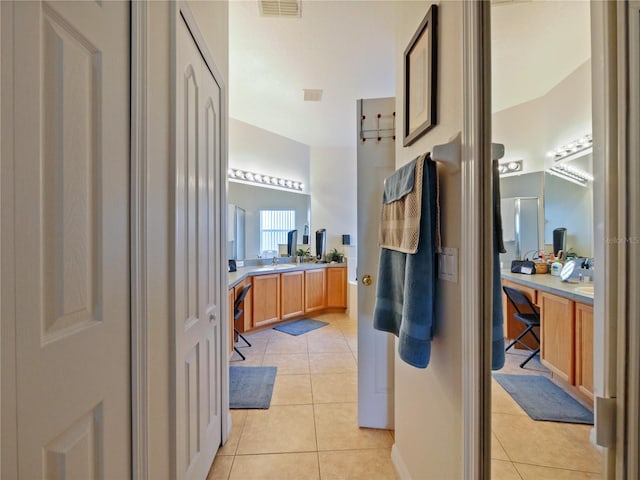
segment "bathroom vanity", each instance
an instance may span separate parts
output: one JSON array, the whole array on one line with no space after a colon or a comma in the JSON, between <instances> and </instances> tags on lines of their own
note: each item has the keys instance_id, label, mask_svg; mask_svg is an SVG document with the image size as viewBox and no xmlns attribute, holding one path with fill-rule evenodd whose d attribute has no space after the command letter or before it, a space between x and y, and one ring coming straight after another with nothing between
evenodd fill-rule
<instances>
[{"instance_id":1,"label":"bathroom vanity","mask_svg":"<svg viewBox=\"0 0 640 480\"><path fill-rule=\"evenodd\" d=\"M301 264L284 264L241 268L228 274L229 286L228 294L230 331L232 335L231 341L233 346L233 304L242 289L248 284L252 285L244 301L243 312L235 324L239 331L244 332L271 326L283 321L301 317L311 313L317 313L327 311L345 311L347 306L347 269L345 263L327 264L306 263Z\"/></svg>"},{"instance_id":2,"label":"bathroom vanity","mask_svg":"<svg viewBox=\"0 0 640 480\"><path fill-rule=\"evenodd\" d=\"M546 274L525 275L512 273L507 270L501 272L503 284L520 290L540 309L541 325L539 336L541 343L540 362L551 370L554 378L567 389L591 405L593 401L593 283L562 282L559 277ZM504 331L506 340L514 339L525 327L513 317L514 309L503 293Z\"/></svg>"}]
</instances>

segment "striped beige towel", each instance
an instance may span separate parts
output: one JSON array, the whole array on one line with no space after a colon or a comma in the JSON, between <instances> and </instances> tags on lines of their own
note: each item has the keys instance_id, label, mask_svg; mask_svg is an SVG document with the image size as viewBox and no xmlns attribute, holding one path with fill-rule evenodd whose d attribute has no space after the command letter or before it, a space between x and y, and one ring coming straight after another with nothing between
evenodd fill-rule
<instances>
[{"instance_id":1,"label":"striped beige towel","mask_svg":"<svg viewBox=\"0 0 640 480\"><path fill-rule=\"evenodd\" d=\"M382 205L379 235L379 243L381 247L405 253L414 254L418 248L420 232L420 221L422 201L422 193L424 154L418 157L415 161L413 188L410 192L398 199Z\"/></svg>"}]
</instances>

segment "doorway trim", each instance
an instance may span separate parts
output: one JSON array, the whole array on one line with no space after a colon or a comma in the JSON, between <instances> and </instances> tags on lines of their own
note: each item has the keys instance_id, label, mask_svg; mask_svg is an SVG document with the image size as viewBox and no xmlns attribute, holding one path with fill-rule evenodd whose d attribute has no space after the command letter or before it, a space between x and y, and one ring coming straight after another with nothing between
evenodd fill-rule
<instances>
[{"instance_id":1,"label":"doorway trim","mask_svg":"<svg viewBox=\"0 0 640 480\"><path fill-rule=\"evenodd\" d=\"M491 413L490 408L490 362L491 316L492 300L491 289L484 287L492 285L493 252L492 245L491 184L490 125L491 119L490 96L491 91L490 72L490 2L463 2L463 90L468 94L464 96L463 107L461 182L461 214L462 236L460 270L473 273L461 276L462 317L464 324L462 329L463 421L463 478L470 480L489 478L490 466Z\"/></svg>"},{"instance_id":2,"label":"doorway trim","mask_svg":"<svg viewBox=\"0 0 640 480\"><path fill-rule=\"evenodd\" d=\"M148 131L147 114L148 29L147 16L147 2L132 1L130 14L131 30L130 40L131 44L130 83L131 95L130 155L131 161L130 178L131 282L131 391L132 479L144 480L148 478L149 464L148 446L149 442L148 332L149 328L147 310L148 295L147 284L147 236L148 232L147 217L147 135Z\"/></svg>"}]
</instances>

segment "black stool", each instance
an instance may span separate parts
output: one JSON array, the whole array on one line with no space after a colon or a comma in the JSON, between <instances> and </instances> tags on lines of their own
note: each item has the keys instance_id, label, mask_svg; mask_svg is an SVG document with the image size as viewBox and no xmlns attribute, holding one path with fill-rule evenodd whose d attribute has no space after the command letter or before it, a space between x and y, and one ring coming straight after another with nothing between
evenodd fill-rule
<instances>
[{"instance_id":1,"label":"black stool","mask_svg":"<svg viewBox=\"0 0 640 480\"><path fill-rule=\"evenodd\" d=\"M248 292L251 287L251 284L247 284L242 290L238 296L234 303L234 333L245 342L247 346L252 347L250 343L239 331L235 326L235 321L242 315L243 311L240 307L244 300ZM238 353L238 354L244 361L245 357L234 344L234 351Z\"/></svg>"},{"instance_id":2,"label":"black stool","mask_svg":"<svg viewBox=\"0 0 640 480\"><path fill-rule=\"evenodd\" d=\"M503 290L514 307L516 311L514 317L525 325L526 329L512 342L506 347L505 351L507 351L517 343L523 346L528 350L532 352L526 360L519 365L522 369L534 356L540 352L540 340L533 329L540 326L540 317L538 308L520 291L511 287L503 286ZM520 340L529 333L533 336L537 344L537 348L532 348Z\"/></svg>"}]
</instances>

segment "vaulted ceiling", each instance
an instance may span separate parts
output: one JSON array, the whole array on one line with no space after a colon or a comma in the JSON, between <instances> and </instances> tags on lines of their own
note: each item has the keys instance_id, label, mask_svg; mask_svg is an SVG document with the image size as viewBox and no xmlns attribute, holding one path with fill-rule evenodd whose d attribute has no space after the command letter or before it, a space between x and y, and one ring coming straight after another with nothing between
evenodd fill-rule
<instances>
[{"instance_id":1,"label":"vaulted ceiling","mask_svg":"<svg viewBox=\"0 0 640 480\"><path fill-rule=\"evenodd\" d=\"M311 146L353 146L356 142L356 99L394 96L396 91L396 45L396 24L409 13L425 11L425 1L350 1L302 0L302 15L298 18L261 17L257 1L234 0L229 3L229 109L231 117ZM494 4L492 17L493 39L493 82L494 110L498 110L541 96L590 57L589 30L589 7L587 1L509 2ZM304 102L302 89L322 89L322 99L318 102ZM415 18L416 28L422 18L420 14Z\"/></svg>"}]
</instances>

